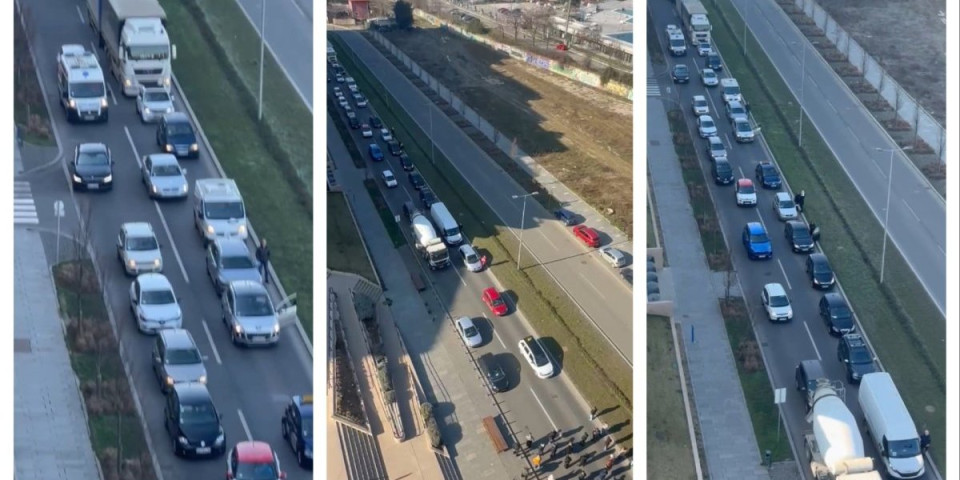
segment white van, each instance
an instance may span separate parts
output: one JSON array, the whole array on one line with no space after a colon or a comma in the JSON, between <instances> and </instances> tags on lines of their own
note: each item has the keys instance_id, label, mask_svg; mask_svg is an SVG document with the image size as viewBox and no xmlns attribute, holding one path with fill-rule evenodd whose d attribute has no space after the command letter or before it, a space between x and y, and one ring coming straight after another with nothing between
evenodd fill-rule
<instances>
[{"instance_id":1,"label":"white van","mask_svg":"<svg viewBox=\"0 0 960 480\"><path fill-rule=\"evenodd\" d=\"M232 237L246 240L248 236L248 230L243 199L235 182L231 179L209 178L196 180L194 192L194 211L195 225L205 242L214 240L218 237Z\"/></svg>"},{"instance_id":2,"label":"white van","mask_svg":"<svg viewBox=\"0 0 960 480\"><path fill-rule=\"evenodd\" d=\"M731 77L720 79L723 102L728 103L736 101L742 103L743 99L741 91L737 80Z\"/></svg>"},{"instance_id":3,"label":"white van","mask_svg":"<svg viewBox=\"0 0 960 480\"><path fill-rule=\"evenodd\" d=\"M883 372L864 374L859 390L859 403L863 412L868 433L872 438L889 475L898 479L911 479L923 476L925 471L919 436L916 427L897 390L889 373Z\"/></svg>"},{"instance_id":4,"label":"white van","mask_svg":"<svg viewBox=\"0 0 960 480\"><path fill-rule=\"evenodd\" d=\"M430 207L430 213L439 234L448 245L459 245L462 241L462 236L460 230L460 226L446 207L442 202L435 202Z\"/></svg>"}]
</instances>

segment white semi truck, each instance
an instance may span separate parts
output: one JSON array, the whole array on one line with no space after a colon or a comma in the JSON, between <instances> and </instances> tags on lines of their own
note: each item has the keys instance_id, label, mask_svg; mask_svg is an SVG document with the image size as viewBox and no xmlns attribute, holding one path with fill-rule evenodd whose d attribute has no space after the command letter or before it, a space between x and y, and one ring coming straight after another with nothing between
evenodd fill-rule
<instances>
[{"instance_id":1,"label":"white semi truck","mask_svg":"<svg viewBox=\"0 0 960 480\"><path fill-rule=\"evenodd\" d=\"M141 86L159 86L167 88L171 87L172 66L171 61L176 58L176 46L171 44L165 25L166 17L165 12L157 0L87 0L87 14L89 23L98 37L100 45L106 51L109 71L115 76L122 87L123 94L129 97L136 96Z\"/></svg>"},{"instance_id":2,"label":"white semi truck","mask_svg":"<svg viewBox=\"0 0 960 480\"><path fill-rule=\"evenodd\" d=\"M430 221L422 212L416 210L410 215L411 227L411 232L415 240L415 245L416 249L427 263L431 270L442 269L450 264L448 249L441 239L436 233Z\"/></svg>"},{"instance_id":3,"label":"white semi truck","mask_svg":"<svg viewBox=\"0 0 960 480\"><path fill-rule=\"evenodd\" d=\"M707 11L699 0L676 0L676 7L690 38L691 42L695 43L703 41L710 43L712 27L707 16Z\"/></svg>"},{"instance_id":4,"label":"white semi truck","mask_svg":"<svg viewBox=\"0 0 960 480\"><path fill-rule=\"evenodd\" d=\"M873 458L865 456L862 437L857 427L856 419L845 404L834 384L827 379L819 379L812 395L812 406L807 416L807 421L812 424L812 431L804 434L804 443L812 474L818 480L882 480L880 474L875 470Z\"/></svg>"},{"instance_id":5,"label":"white semi truck","mask_svg":"<svg viewBox=\"0 0 960 480\"><path fill-rule=\"evenodd\" d=\"M435 202L430 207L430 213L436 227L446 244L451 245L459 245L462 241L462 236L460 226L456 221L445 205L441 202Z\"/></svg>"}]
</instances>

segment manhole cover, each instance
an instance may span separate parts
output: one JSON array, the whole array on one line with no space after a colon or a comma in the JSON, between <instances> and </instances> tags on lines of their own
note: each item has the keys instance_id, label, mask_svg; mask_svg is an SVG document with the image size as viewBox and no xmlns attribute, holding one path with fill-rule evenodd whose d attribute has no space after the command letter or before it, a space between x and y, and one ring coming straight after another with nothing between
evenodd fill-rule
<instances>
[{"instance_id":1,"label":"manhole cover","mask_svg":"<svg viewBox=\"0 0 960 480\"><path fill-rule=\"evenodd\" d=\"M14 353L29 353L32 351L31 342L29 339L15 338L14 345Z\"/></svg>"}]
</instances>

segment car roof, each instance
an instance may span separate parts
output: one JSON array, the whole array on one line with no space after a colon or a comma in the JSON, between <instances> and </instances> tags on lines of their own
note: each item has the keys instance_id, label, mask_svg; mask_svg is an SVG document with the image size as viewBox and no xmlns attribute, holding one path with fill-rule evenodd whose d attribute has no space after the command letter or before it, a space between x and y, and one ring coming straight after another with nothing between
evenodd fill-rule
<instances>
[{"instance_id":1,"label":"car roof","mask_svg":"<svg viewBox=\"0 0 960 480\"><path fill-rule=\"evenodd\" d=\"M769 283L764 286L764 290L771 296L785 296L786 292L784 288L781 284L777 283Z\"/></svg>"},{"instance_id":2,"label":"car roof","mask_svg":"<svg viewBox=\"0 0 960 480\"><path fill-rule=\"evenodd\" d=\"M808 230L806 223L798 220L790 220L785 223L790 226L794 231L801 230ZM818 255L822 256L822 254L813 253L808 256L813 257L814 255Z\"/></svg>"},{"instance_id":3,"label":"car roof","mask_svg":"<svg viewBox=\"0 0 960 480\"><path fill-rule=\"evenodd\" d=\"M861 334L857 333L851 333L849 334L845 334L842 338L849 346L853 348L860 347L866 348L868 347L864 338Z\"/></svg>"},{"instance_id":4,"label":"car roof","mask_svg":"<svg viewBox=\"0 0 960 480\"><path fill-rule=\"evenodd\" d=\"M173 154L163 153L154 153L147 155L150 159L154 166L161 165L179 165L179 162Z\"/></svg>"},{"instance_id":5,"label":"car roof","mask_svg":"<svg viewBox=\"0 0 960 480\"><path fill-rule=\"evenodd\" d=\"M168 279L163 274L157 273L145 273L138 275L136 279L143 289L150 290L172 290L172 285Z\"/></svg>"},{"instance_id":6,"label":"car roof","mask_svg":"<svg viewBox=\"0 0 960 480\"><path fill-rule=\"evenodd\" d=\"M466 316L461 316L463 317L459 317L456 321L457 325L463 328L474 326L474 322L471 318Z\"/></svg>"},{"instance_id":7,"label":"car roof","mask_svg":"<svg viewBox=\"0 0 960 480\"><path fill-rule=\"evenodd\" d=\"M609 246L600 249L600 251L609 255L615 258L620 258L624 257L624 253L618 249Z\"/></svg>"},{"instance_id":8,"label":"car roof","mask_svg":"<svg viewBox=\"0 0 960 480\"><path fill-rule=\"evenodd\" d=\"M244 241L238 238L218 238L215 242L222 256L249 256L249 250Z\"/></svg>"},{"instance_id":9,"label":"car roof","mask_svg":"<svg viewBox=\"0 0 960 480\"><path fill-rule=\"evenodd\" d=\"M772 163L765 161L758 163L759 167L763 169L773 169L774 167Z\"/></svg>"},{"instance_id":10,"label":"car roof","mask_svg":"<svg viewBox=\"0 0 960 480\"><path fill-rule=\"evenodd\" d=\"M177 349L196 348L196 345L191 335L187 330L180 328L169 328L167 329L162 329L157 333L162 339L167 348Z\"/></svg>"},{"instance_id":11,"label":"car roof","mask_svg":"<svg viewBox=\"0 0 960 480\"><path fill-rule=\"evenodd\" d=\"M249 280L239 280L230 282L230 287L234 292L236 294L268 294L266 288L260 283Z\"/></svg>"},{"instance_id":12,"label":"car roof","mask_svg":"<svg viewBox=\"0 0 960 480\"><path fill-rule=\"evenodd\" d=\"M708 137L708 142L713 143L718 143L722 144L722 139L720 139L720 137L716 135L712 135Z\"/></svg>"},{"instance_id":13,"label":"car roof","mask_svg":"<svg viewBox=\"0 0 960 480\"><path fill-rule=\"evenodd\" d=\"M812 253L807 257L814 263L827 263L827 258L823 253L819 253L815 252L816 253Z\"/></svg>"},{"instance_id":14,"label":"car roof","mask_svg":"<svg viewBox=\"0 0 960 480\"><path fill-rule=\"evenodd\" d=\"M388 170L383 170L383 175L388 176L393 176L393 174L391 170L387 169Z\"/></svg>"},{"instance_id":15,"label":"car roof","mask_svg":"<svg viewBox=\"0 0 960 480\"><path fill-rule=\"evenodd\" d=\"M464 243L458 248L461 250L468 250L468 251L476 253L476 249L470 244L468 243Z\"/></svg>"},{"instance_id":16,"label":"car roof","mask_svg":"<svg viewBox=\"0 0 960 480\"><path fill-rule=\"evenodd\" d=\"M239 462L266 463L270 463L274 461L272 449L266 442L256 441L244 441L238 443L235 448Z\"/></svg>"},{"instance_id":17,"label":"car roof","mask_svg":"<svg viewBox=\"0 0 960 480\"><path fill-rule=\"evenodd\" d=\"M753 186L753 183L751 179L747 178L742 178L737 181L737 185L740 186Z\"/></svg>"},{"instance_id":18,"label":"car roof","mask_svg":"<svg viewBox=\"0 0 960 480\"><path fill-rule=\"evenodd\" d=\"M312 416L313 406L313 394L305 394L303 395L296 395L292 397L292 402L298 410L303 417Z\"/></svg>"},{"instance_id":19,"label":"car roof","mask_svg":"<svg viewBox=\"0 0 960 480\"><path fill-rule=\"evenodd\" d=\"M694 101L702 100L700 101L706 101L706 97L703 95L695 95L693 98Z\"/></svg>"},{"instance_id":20,"label":"car roof","mask_svg":"<svg viewBox=\"0 0 960 480\"><path fill-rule=\"evenodd\" d=\"M823 299L829 304L827 305L833 306L846 305L846 302L844 298L840 293L836 292L830 292L823 295Z\"/></svg>"},{"instance_id":21,"label":"car roof","mask_svg":"<svg viewBox=\"0 0 960 480\"><path fill-rule=\"evenodd\" d=\"M151 224L146 222L129 222L123 224L121 228L127 236L141 237L146 236L155 236L153 229Z\"/></svg>"},{"instance_id":22,"label":"car roof","mask_svg":"<svg viewBox=\"0 0 960 480\"><path fill-rule=\"evenodd\" d=\"M369 147L370 149L379 150L379 145L375 144L370 144Z\"/></svg>"},{"instance_id":23,"label":"car roof","mask_svg":"<svg viewBox=\"0 0 960 480\"><path fill-rule=\"evenodd\" d=\"M778 192L777 191L776 196L778 200L792 200L790 197L789 193L783 192Z\"/></svg>"},{"instance_id":24,"label":"car roof","mask_svg":"<svg viewBox=\"0 0 960 480\"><path fill-rule=\"evenodd\" d=\"M799 363L808 374L808 379L815 380L821 377L825 377L825 374L820 361L811 359L812 360L804 360Z\"/></svg>"},{"instance_id":25,"label":"car roof","mask_svg":"<svg viewBox=\"0 0 960 480\"><path fill-rule=\"evenodd\" d=\"M758 222L748 222L746 225L747 230L752 234L759 233L765 233L765 230L762 224Z\"/></svg>"},{"instance_id":26,"label":"car roof","mask_svg":"<svg viewBox=\"0 0 960 480\"><path fill-rule=\"evenodd\" d=\"M90 142L88 143L82 143L78 145L78 150L83 153L101 152L105 152L107 150L107 146L103 143L97 142Z\"/></svg>"},{"instance_id":27,"label":"car roof","mask_svg":"<svg viewBox=\"0 0 960 480\"><path fill-rule=\"evenodd\" d=\"M189 118L185 113L181 112L174 112L172 113L165 114L163 118L164 118L167 123L189 123Z\"/></svg>"},{"instance_id":28,"label":"car roof","mask_svg":"<svg viewBox=\"0 0 960 480\"><path fill-rule=\"evenodd\" d=\"M485 294L493 297L497 297L500 295L494 287L489 287L483 290L484 295Z\"/></svg>"},{"instance_id":29,"label":"car roof","mask_svg":"<svg viewBox=\"0 0 960 480\"><path fill-rule=\"evenodd\" d=\"M184 382L182 383L175 383L172 387L176 393L182 404L209 403L213 404L211 396L207 388L203 383L197 382Z\"/></svg>"},{"instance_id":30,"label":"car roof","mask_svg":"<svg viewBox=\"0 0 960 480\"><path fill-rule=\"evenodd\" d=\"M707 73L711 73L715 74L716 72L711 68L704 68L702 71L702 73L706 74Z\"/></svg>"},{"instance_id":31,"label":"car roof","mask_svg":"<svg viewBox=\"0 0 960 480\"><path fill-rule=\"evenodd\" d=\"M698 117L699 120L702 121L707 120L711 120L712 122L712 117L709 116L711 115L703 114Z\"/></svg>"}]
</instances>

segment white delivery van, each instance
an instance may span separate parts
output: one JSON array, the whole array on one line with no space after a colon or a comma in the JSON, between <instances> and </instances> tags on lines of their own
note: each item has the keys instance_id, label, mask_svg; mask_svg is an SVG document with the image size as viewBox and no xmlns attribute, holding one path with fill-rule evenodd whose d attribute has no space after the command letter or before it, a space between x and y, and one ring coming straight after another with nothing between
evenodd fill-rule
<instances>
[{"instance_id":1,"label":"white delivery van","mask_svg":"<svg viewBox=\"0 0 960 480\"><path fill-rule=\"evenodd\" d=\"M462 236L460 230L460 226L456 221L445 205L441 202L435 202L430 207L430 213L439 234L448 245L456 245L462 242Z\"/></svg>"},{"instance_id":2,"label":"white delivery van","mask_svg":"<svg viewBox=\"0 0 960 480\"><path fill-rule=\"evenodd\" d=\"M107 96L107 90L103 73L95 54L85 49L81 44L62 45L57 55L57 79L61 105L66 113L69 122L80 121L108 121L109 115Z\"/></svg>"},{"instance_id":3,"label":"white delivery van","mask_svg":"<svg viewBox=\"0 0 960 480\"><path fill-rule=\"evenodd\" d=\"M248 229L244 203L238 187L232 179L209 178L196 180L194 191L194 211L195 225L205 242L214 240L219 237L232 237L246 240L248 236Z\"/></svg>"},{"instance_id":4,"label":"white delivery van","mask_svg":"<svg viewBox=\"0 0 960 480\"><path fill-rule=\"evenodd\" d=\"M859 390L859 403L863 412L867 430L876 447L889 475L898 479L912 479L922 477L925 471L919 436L914 423L889 373L885 372L877 372L864 375Z\"/></svg>"}]
</instances>

